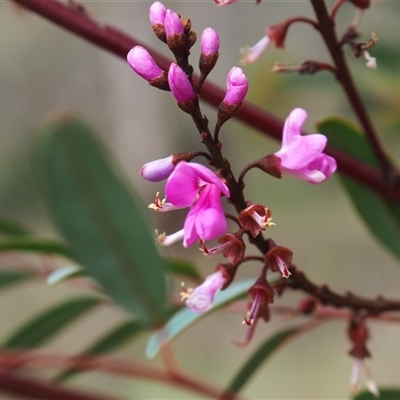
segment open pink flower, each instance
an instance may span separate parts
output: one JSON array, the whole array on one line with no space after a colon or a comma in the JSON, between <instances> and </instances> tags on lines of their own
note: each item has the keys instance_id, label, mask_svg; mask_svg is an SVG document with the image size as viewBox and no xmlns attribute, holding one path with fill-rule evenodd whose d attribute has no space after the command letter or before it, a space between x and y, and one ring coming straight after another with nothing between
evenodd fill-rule
<instances>
[{"instance_id":1,"label":"open pink flower","mask_svg":"<svg viewBox=\"0 0 400 400\"><path fill-rule=\"evenodd\" d=\"M323 153L325 147L328 139L322 134L314 134L303 136L301 134L302 128L307 116L306 111L300 108L295 108L289 115L285 122L283 130L282 145L281 149L274 155L280 159L280 166L281 172L293 174L313 184L321 183L330 177L336 171L337 165L335 159Z\"/></svg>"},{"instance_id":2,"label":"open pink flower","mask_svg":"<svg viewBox=\"0 0 400 400\"><path fill-rule=\"evenodd\" d=\"M187 207L191 207L184 224L183 235L183 243L184 247L189 247L199 239L203 241L215 239L227 230L227 224L220 199L221 193L227 197L231 197L227 187L216 174L207 168L199 164L181 161L169 177L165 188L167 200L174 206L180 208Z\"/></svg>"}]
</instances>

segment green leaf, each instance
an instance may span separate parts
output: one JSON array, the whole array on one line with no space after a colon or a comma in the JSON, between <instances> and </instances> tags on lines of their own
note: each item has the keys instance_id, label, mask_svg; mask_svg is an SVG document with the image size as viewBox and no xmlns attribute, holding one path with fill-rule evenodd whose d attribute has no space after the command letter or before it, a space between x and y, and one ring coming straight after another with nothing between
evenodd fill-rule
<instances>
[{"instance_id":1,"label":"green leaf","mask_svg":"<svg viewBox=\"0 0 400 400\"><path fill-rule=\"evenodd\" d=\"M229 385L227 390L232 393L237 393L248 381L261 365L264 362L280 347L301 331L296 328L290 328L279 332L265 341L253 354L245 364L239 371Z\"/></svg>"},{"instance_id":2,"label":"green leaf","mask_svg":"<svg viewBox=\"0 0 400 400\"><path fill-rule=\"evenodd\" d=\"M111 165L110 156L102 147L89 127L80 120L66 116L48 123L41 129L37 151L39 170L46 196L58 226L80 263L90 275L94 277L111 297L150 325L159 327L168 318L164 260L158 253L153 235L150 231L145 208L138 198L128 189L119 172Z\"/></svg>"},{"instance_id":3,"label":"green leaf","mask_svg":"<svg viewBox=\"0 0 400 400\"><path fill-rule=\"evenodd\" d=\"M194 265L191 263L185 260L169 258L167 260L166 258L167 265L167 269L173 274L182 276L194 279L195 280L200 280L201 276Z\"/></svg>"},{"instance_id":4,"label":"green leaf","mask_svg":"<svg viewBox=\"0 0 400 400\"><path fill-rule=\"evenodd\" d=\"M0 290L4 288L6 288L15 284L21 283L30 279L31 275L23 272L11 270L1 270L0 273Z\"/></svg>"},{"instance_id":5,"label":"green leaf","mask_svg":"<svg viewBox=\"0 0 400 400\"><path fill-rule=\"evenodd\" d=\"M389 388L385 389L379 389L380 394L379 399L380 400L399 400L400 398L400 388ZM366 391L361 393L360 393L351 399L356 400L376 400L376 397L371 393Z\"/></svg>"},{"instance_id":6,"label":"green leaf","mask_svg":"<svg viewBox=\"0 0 400 400\"><path fill-rule=\"evenodd\" d=\"M84 275L84 270L82 267L74 265L70 265L72 266L67 266L54 271L50 274L48 275L46 280L47 284L52 286L60 283L71 278Z\"/></svg>"},{"instance_id":7,"label":"green leaf","mask_svg":"<svg viewBox=\"0 0 400 400\"><path fill-rule=\"evenodd\" d=\"M23 237L9 237L0 239L0 252L13 250L16 251L37 252L46 253L52 253L63 256L69 258L73 258L71 251L66 246L59 242L52 240L48 240L44 239L36 238L32 236L27 236Z\"/></svg>"},{"instance_id":8,"label":"green leaf","mask_svg":"<svg viewBox=\"0 0 400 400\"><path fill-rule=\"evenodd\" d=\"M9 338L2 344L2 347L9 348L33 348L39 346L47 341L80 316L86 312L92 309L102 301L98 298L92 297L83 297L67 301L53 307L38 315L11 334Z\"/></svg>"},{"instance_id":9,"label":"green leaf","mask_svg":"<svg viewBox=\"0 0 400 400\"><path fill-rule=\"evenodd\" d=\"M115 328L108 332L89 348L82 353L84 355L94 355L107 353L122 346L147 329L146 324L139 320L132 321L128 321L124 322ZM70 369L63 372L55 378L58 381L69 379L80 372L80 369Z\"/></svg>"},{"instance_id":10,"label":"green leaf","mask_svg":"<svg viewBox=\"0 0 400 400\"><path fill-rule=\"evenodd\" d=\"M244 296L252 284L254 284L254 279L246 280L232 283L227 289L218 293L214 302L213 308L206 313L196 314L186 307L176 313L167 323L163 328L151 335L146 346L146 356L151 359L155 357L162 346L167 343L173 340L192 325L203 318L227 304Z\"/></svg>"},{"instance_id":11,"label":"green leaf","mask_svg":"<svg viewBox=\"0 0 400 400\"><path fill-rule=\"evenodd\" d=\"M341 182L346 190L359 214L374 236L400 260L400 205L392 201L385 199L368 188L345 176L340 175ZM318 124L318 131L326 135L329 140L329 144L335 148L345 152L359 160L373 167L377 167L377 163L366 139L358 130L346 122L338 119L328 119Z\"/></svg>"},{"instance_id":12,"label":"green leaf","mask_svg":"<svg viewBox=\"0 0 400 400\"><path fill-rule=\"evenodd\" d=\"M9 220L8 220L1 218L0 221L0 234L7 235L17 235L15 236L24 235L28 235L32 233L27 229L27 228L16 222Z\"/></svg>"}]
</instances>

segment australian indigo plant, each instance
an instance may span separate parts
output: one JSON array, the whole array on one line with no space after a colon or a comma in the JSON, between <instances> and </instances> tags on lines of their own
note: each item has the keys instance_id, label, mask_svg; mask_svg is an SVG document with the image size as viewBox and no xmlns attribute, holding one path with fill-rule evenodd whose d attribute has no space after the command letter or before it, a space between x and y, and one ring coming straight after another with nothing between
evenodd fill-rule
<instances>
[{"instance_id":1,"label":"australian indigo plant","mask_svg":"<svg viewBox=\"0 0 400 400\"><path fill-rule=\"evenodd\" d=\"M82 281L91 297L76 298L55 306L20 327L5 340L0 355L0 389L20 395L53 399L107 399L102 395L84 394L60 385L61 381L84 370L99 369L104 372L158 381L204 396L222 399L242 398L238 393L273 351L290 340L307 333L330 320L344 320L348 330L341 328L340 334L347 334L353 366L348 372L350 383L349 396L359 400L381 396L385 399L400 399L400 389L379 389L365 360L370 357L369 326L371 321L399 321L400 300L389 300L382 294L372 298L352 293L342 294L333 290L326 284L317 285L295 264L296 252L289 244L274 241L273 210L266 204L253 201L246 194L246 175L255 168L269 175L266 179L294 177L312 185L321 185L333 175L340 175L346 189L364 221L381 243L399 259L400 255L400 192L398 174L382 147L346 63L343 49L348 46L356 58L364 56L368 68L377 69L377 60L369 53L378 40L374 32L366 42L359 40L358 24L362 13L370 7L370 0L336 0L329 11L324 0L310 0L316 18L292 17L266 29L266 33L256 45L242 50L242 65L255 63L269 47L283 48L290 26L299 23L308 24L320 34L332 58L332 64L310 59L295 67L277 62L272 71L279 73L314 74L321 71L330 73L343 90L361 128L356 128L342 120L331 118L318 124L318 133L306 133L303 128L308 114L301 104L289 111L284 122L244 101L252 82L239 66L232 66L226 77L226 89L222 90L209 83L208 76L217 65L221 49L218 31L208 26L200 35L199 74L191 64L191 49L198 44L191 21L157 1L149 6L150 25L156 36L171 53L170 61L115 29L96 21L83 3L71 0L67 5L55 0L12 0L127 60L133 71L156 89L169 92L186 117L190 116L198 135L199 150L190 152L179 152L148 162L140 168L140 175L155 186L155 200L147 208L160 213L188 209L181 228L177 232L151 233L148 213L115 171L106 152L84 122L68 114L52 116L40 125L35 150L37 175L55 222L63 237L63 242L41 240L14 222L1 221L1 250L39 252L42 260L53 260L46 274L48 284ZM272 321L278 313L306 318L273 335L264 324L265 341L249 358L227 385L214 386L177 368L171 346L173 339L195 322L223 307L239 311L238 321L248 326L245 337L231 345L245 348L251 343L259 320ZM79 355L44 353L35 349L79 315L104 302L119 304L129 315L124 323L113 328ZM281 140L280 150L249 161L236 177L231 166L244 160L229 160L224 153L224 131L233 117ZM150 362L120 359L107 353L143 332L150 333L145 353L151 358L160 353L165 368L154 367ZM192 263L164 256L165 246L183 246L183 258L187 247L198 246L205 257L215 259L215 270L203 279ZM56 368L61 371L51 383L26 378L19 370L28 366ZM338 11L346 3L354 8L355 18L339 39L335 26ZM302 293L302 299L291 307L278 306L290 290ZM202 97L216 108L216 117L209 119L200 108ZM239 271L249 262L257 266L249 280L238 279ZM3 281L17 282L27 277L3 270ZM180 290L168 283L177 277L183 281ZM235 1L217 1L215 6L227 6ZM378 225L373 217L374 212L381 217ZM285 383L291 380L290 374L286 374ZM364 384L367 392L358 393ZM128 393L125 397L138 398Z\"/></svg>"}]
</instances>

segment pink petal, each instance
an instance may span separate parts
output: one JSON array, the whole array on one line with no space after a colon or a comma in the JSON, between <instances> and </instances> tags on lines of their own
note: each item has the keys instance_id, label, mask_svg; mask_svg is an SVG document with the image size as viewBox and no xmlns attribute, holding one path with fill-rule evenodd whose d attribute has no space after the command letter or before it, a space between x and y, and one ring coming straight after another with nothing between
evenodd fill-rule
<instances>
[{"instance_id":1,"label":"pink petal","mask_svg":"<svg viewBox=\"0 0 400 400\"><path fill-rule=\"evenodd\" d=\"M169 202L178 207L190 207L196 199L201 183L196 169L192 167L192 164L182 161L175 166L175 169L169 177L165 188L166 196Z\"/></svg>"},{"instance_id":2,"label":"pink petal","mask_svg":"<svg viewBox=\"0 0 400 400\"><path fill-rule=\"evenodd\" d=\"M223 234L227 229L227 224L221 202L219 189L214 185L207 185L202 191L199 198L195 204L193 205L186 218L184 226L184 247L188 247L195 243L197 239L205 240L211 240L216 238Z\"/></svg>"},{"instance_id":3,"label":"pink petal","mask_svg":"<svg viewBox=\"0 0 400 400\"><path fill-rule=\"evenodd\" d=\"M289 169L299 169L306 166L320 155L326 146L327 138L321 134L312 134L312 135L292 137L290 143L286 143L275 155L281 159L281 167Z\"/></svg>"},{"instance_id":4,"label":"pink petal","mask_svg":"<svg viewBox=\"0 0 400 400\"><path fill-rule=\"evenodd\" d=\"M307 115L306 111L300 108L296 108L290 113L285 122L283 130L282 141L282 147L286 146L292 142L293 138L301 134L302 128L306 119L307 119Z\"/></svg>"}]
</instances>

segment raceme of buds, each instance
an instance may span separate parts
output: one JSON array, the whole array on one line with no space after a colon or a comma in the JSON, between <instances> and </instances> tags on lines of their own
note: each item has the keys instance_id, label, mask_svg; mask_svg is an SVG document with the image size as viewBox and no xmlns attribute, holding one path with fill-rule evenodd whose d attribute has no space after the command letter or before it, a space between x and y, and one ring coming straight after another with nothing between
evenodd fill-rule
<instances>
[{"instance_id":1,"label":"raceme of buds","mask_svg":"<svg viewBox=\"0 0 400 400\"><path fill-rule=\"evenodd\" d=\"M206 277L205 281L200 285L194 289L189 289L185 290L181 293L182 299L185 303L186 306L194 312L199 313L203 313L209 310L213 306L214 299L217 294L225 284L227 280L224 275L223 270L218 270L218 271Z\"/></svg>"},{"instance_id":2,"label":"raceme of buds","mask_svg":"<svg viewBox=\"0 0 400 400\"><path fill-rule=\"evenodd\" d=\"M170 66L168 74L168 80L171 91L177 102L179 107L184 111L190 114L192 113L194 109L198 104L198 99L196 94L193 89L192 85L184 71L176 64L172 63Z\"/></svg>"},{"instance_id":3,"label":"raceme of buds","mask_svg":"<svg viewBox=\"0 0 400 400\"><path fill-rule=\"evenodd\" d=\"M272 239L268 239L269 250L266 254L264 258L264 262L271 271L276 272L280 272L283 278L288 278L291 274L289 270L292 263L293 252L290 249L276 245Z\"/></svg>"},{"instance_id":4,"label":"raceme of buds","mask_svg":"<svg viewBox=\"0 0 400 400\"><path fill-rule=\"evenodd\" d=\"M183 243L184 247L189 247L198 240L205 241L215 239L224 233L227 229L227 224L221 202L221 194L230 197L229 191L227 187L215 173L200 164L181 161L169 177L166 184L165 190L168 201L174 206L180 208L187 207L191 207L184 224L183 233Z\"/></svg>"},{"instance_id":5,"label":"raceme of buds","mask_svg":"<svg viewBox=\"0 0 400 400\"><path fill-rule=\"evenodd\" d=\"M159 39L166 43L165 20L166 10L164 5L160 2L156 1L150 7L149 12L149 16L153 31Z\"/></svg>"},{"instance_id":6,"label":"raceme of buds","mask_svg":"<svg viewBox=\"0 0 400 400\"><path fill-rule=\"evenodd\" d=\"M285 122L282 138L282 148L274 155L280 159L280 168L281 172L295 175L311 183L316 184L321 183L330 177L336 171L337 165L335 159L323 153L327 140L326 136L319 134L314 134L303 136L301 134L302 128L307 116L306 111L300 108L295 108L289 115Z\"/></svg>"},{"instance_id":7,"label":"raceme of buds","mask_svg":"<svg viewBox=\"0 0 400 400\"><path fill-rule=\"evenodd\" d=\"M245 49L241 49L240 51L242 55L241 61L240 61L242 65L246 65L255 63L265 52L269 46L271 42L271 39L267 36L269 35L265 35L254 45L251 47L246 47Z\"/></svg>"},{"instance_id":8,"label":"raceme of buds","mask_svg":"<svg viewBox=\"0 0 400 400\"><path fill-rule=\"evenodd\" d=\"M218 51L219 49L219 37L217 33L214 29L210 28L206 28L203 32L201 38L201 54L199 62L199 68L202 75L203 80L210 72L214 67L218 59L219 55Z\"/></svg>"},{"instance_id":9,"label":"raceme of buds","mask_svg":"<svg viewBox=\"0 0 400 400\"><path fill-rule=\"evenodd\" d=\"M233 67L228 74L226 83L227 85L227 90L224 98L222 102L220 103L218 111L218 119L217 124L220 126L229 119L233 117L239 109L247 93L248 89L248 80L246 76L243 72L241 68L237 67Z\"/></svg>"},{"instance_id":10,"label":"raceme of buds","mask_svg":"<svg viewBox=\"0 0 400 400\"><path fill-rule=\"evenodd\" d=\"M152 85L158 88L165 90L169 90L169 87L166 72L161 69L155 62L152 57L146 49L141 46L134 46L129 52L127 56L127 60L132 70Z\"/></svg>"}]
</instances>

